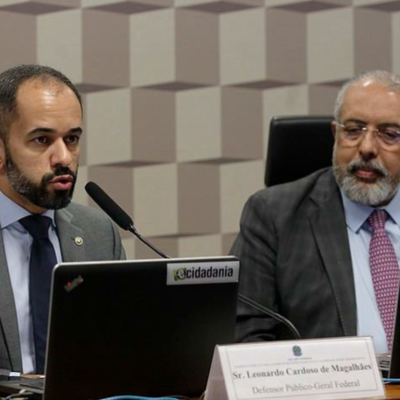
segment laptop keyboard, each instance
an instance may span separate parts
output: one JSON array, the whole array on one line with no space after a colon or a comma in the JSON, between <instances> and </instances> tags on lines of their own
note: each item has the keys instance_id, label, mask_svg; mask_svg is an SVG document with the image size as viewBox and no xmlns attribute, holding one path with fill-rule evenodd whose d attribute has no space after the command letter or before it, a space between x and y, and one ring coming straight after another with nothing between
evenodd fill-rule
<instances>
[{"instance_id":1,"label":"laptop keyboard","mask_svg":"<svg viewBox=\"0 0 400 400\"><path fill-rule=\"evenodd\" d=\"M383 378L387 378L389 374L390 366L390 355L378 355L377 359L378 361L378 365L381 372Z\"/></svg>"},{"instance_id":2,"label":"laptop keyboard","mask_svg":"<svg viewBox=\"0 0 400 400\"><path fill-rule=\"evenodd\" d=\"M44 390L45 379L44 378L40 378L38 379L24 379L24 380L20 382L20 385L25 387L32 388L40 390Z\"/></svg>"}]
</instances>

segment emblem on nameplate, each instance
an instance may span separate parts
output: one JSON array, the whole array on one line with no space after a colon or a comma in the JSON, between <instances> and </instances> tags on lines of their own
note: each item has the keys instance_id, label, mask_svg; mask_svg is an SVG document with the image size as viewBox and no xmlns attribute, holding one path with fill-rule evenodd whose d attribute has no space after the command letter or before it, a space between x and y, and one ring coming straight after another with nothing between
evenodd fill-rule
<instances>
[{"instance_id":1,"label":"emblem on nameplate","mask_svg":"<svg viewBox=\"0 0 400 400\"><path fill-rule=\"evenodd\" d=\"M294 356L298 357L302 356L302 350L300 346L295 345L292 349L293 353Z\"/></svg>"}]
</instances>

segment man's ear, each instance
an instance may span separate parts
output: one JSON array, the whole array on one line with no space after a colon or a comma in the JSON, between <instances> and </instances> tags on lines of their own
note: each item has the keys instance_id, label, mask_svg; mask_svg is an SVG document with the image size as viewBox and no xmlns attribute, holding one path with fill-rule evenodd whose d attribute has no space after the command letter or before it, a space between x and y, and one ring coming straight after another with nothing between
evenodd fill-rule
<instances>
[{"instance_id":1,"label":"man's ear","mask_svg":"<svg viewBox=\"0 0 400 400\"><path fill-rule=\"evenodd\" d=\"M331 124L331 130L334 138L336 138L336 126L335 121L332 121Z\"/></svg>"},{"instance_id":2,"label":"man's ear","mask_svg":"<svg viewBox=\"0 0 400 400\"><path fill-rule=\"evenodd\" d=\"M0 138L0 171L2 171L5 169L6 165L6 157L5 144L4 139Z\"/></svg>"}]
</instances>

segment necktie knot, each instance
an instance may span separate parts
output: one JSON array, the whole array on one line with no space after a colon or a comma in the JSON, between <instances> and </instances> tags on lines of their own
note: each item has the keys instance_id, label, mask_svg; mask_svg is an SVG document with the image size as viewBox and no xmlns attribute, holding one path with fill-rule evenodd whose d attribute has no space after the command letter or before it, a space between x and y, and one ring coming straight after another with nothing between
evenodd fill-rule
<instances>
[{"instance_id":1,"label":"necktie knot","mask_svg":"<svg viewBox=\"0 0 400 400\"><path fill-rule=\"evenodd\" d=\"M18 220L21 224L28 232L33 238L38 240L42 239L46 239L49 237L48 234L49 228L52 221L49 217L38 215L31 215Z\"/></svg>"},{"instance_id":2,"label":"necktie knot","mask_svg":"<svg viewBox=\"0 0 400 400\"><path fill-rule=\"evenodd\" d=\"M373 230L374 231L385 228L385 224L388 217L388 213L384 210L376 210L369 216L368 220Z\"/></svg>"}]
</instances>

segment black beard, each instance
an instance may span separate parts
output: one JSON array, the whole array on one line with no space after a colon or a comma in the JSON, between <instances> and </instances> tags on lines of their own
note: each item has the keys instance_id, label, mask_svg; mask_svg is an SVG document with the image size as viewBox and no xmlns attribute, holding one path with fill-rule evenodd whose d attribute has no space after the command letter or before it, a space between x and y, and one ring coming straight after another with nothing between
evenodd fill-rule
<instances>
[{"instance_id":1,"label":"black beard","mask_svg":"<svg viewBox=\"0 0 400 400\"><path fill-rule=\"evenodd\" d=\"M75 173L67 167L57 167L55 171L47 174L43 176L39 185L33 182L23 174L13 160L9 150L5 145L7 176L12 188L31 203L41 208L48 209L60 209L66 207L71 202L77 178L77 172ZM49 181L52 181L55 177L62 175L69 175L73 178L71 190L57 190L52 193L48 190Z\"/></svg>"}]
</instances>

